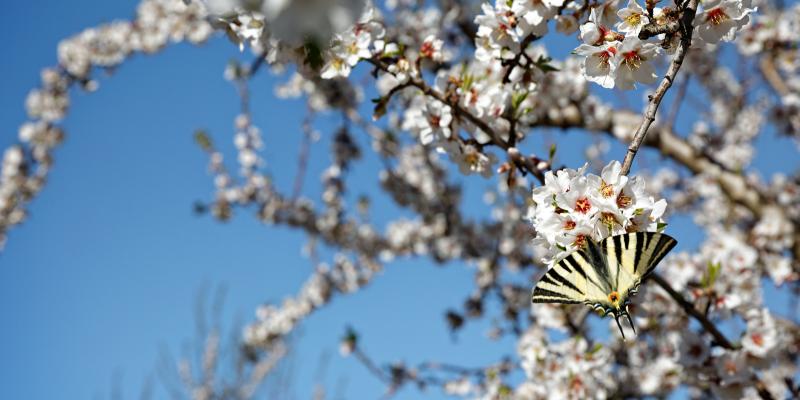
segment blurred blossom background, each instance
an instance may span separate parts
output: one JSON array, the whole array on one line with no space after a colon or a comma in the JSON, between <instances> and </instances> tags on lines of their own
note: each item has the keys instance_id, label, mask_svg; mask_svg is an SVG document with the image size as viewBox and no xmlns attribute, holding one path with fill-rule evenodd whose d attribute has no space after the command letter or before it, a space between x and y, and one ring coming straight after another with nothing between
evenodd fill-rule
<instances>
[{"instance_id":1,"label":"blurred blossom background","mask_svg":"<svg viewBox=\"0 0 800 400\"><path fill-rule=\"evenodd\" d=\"M234 120L242 109L236 87L223 78L228 60L252 61L250 49L243 52L224 35L218 33L199 46L185 43L172 45L156 55L137 54L107 76L98 72L99 90L90 93L74 89L64 127L66 135L42 194L32 202L26 222L12 231L0 257L0 399L103 399L168 398L181 358L197 361L206 345L204 335L217 327L221 335L221 355L227 363L239 351L231 344L255 318L258 307L296 294L316 268L318 259L332 264L335 251L322 245L309 255L307 236L295 229L262 224L251 209L236 209L226 223L196 210L198 204L207 203L215 190L207 153L197 146L194 133L201 129L231 162L235 161ZM341 354L342 338L350 327L358 334L358 347L380 364L398 362L413 366L434 360L478 369L516 352L519 338L508 334L491 340L503 311L499 300L488 299L482 318L472 320L454 333L445 312L460 308L475 288L476 265L457 260L438 265L426 257L402 258L389 262L368 285L352 294L340 295L304 320L288 339L288 353L258 392L258 398L309 399L322 391L330 399L373 399L384 395L387 386L362 363ZM25 100L30 89L39 83L41 68L55 64L59 41L93 25L132 17L138 1L36 0L8 3L0 17L0 49L0 147L7 148L18 141L18 128L26 119ZM296 187L297 166L309 125L313 132L300 194L318 202L325 189L320 178L332 162L330 149L343 118L335 112L321 112L308 122L305 99L276 97L276 88L288 80L292 72L261 70L249 83L250 123L261 130L263 168L279 189L288 194ZM609 161L621 159L626 147L611 138L574 129L567 134L553 127L526 140L525 148L545 156L556 143L555 164L578 168L588 161L590 171L597 174ZM370 149L371 139L362 132L350 134L364 154L348 169L346 200L354 206L362 196L370 197L369 221L379 227L413 212L397 207L380 187L381 160ZM754 142L752 167L766 177L800 168L796 143L767 126ZM454 183L462 183L461 210L468 219L486 218L492 211L486 192L496 189L500 176L458 175L458 164L447 165ZM679 241L674 253L697 250L708 235L689 214L670 215L668 233ZM778 288L764 279L764 303L775 314L795 321L798 315L788 284ZM337 18L310 13L305 26L276 26L274 35L290 42L298 29L319 27L322 36L341 29ZM271 2L263 6L279 21L296 21L285 14L318 10L321 2ZM573 36L555 35L542 43L552 58L563 59L581 43ZM641 109L644 92L599 92L597 96L611 103ZM394 399L450 398L443 390L403 385ZM651 150L642 150L633 171L673 164ZM675 121L676 130L691 131L700 114L688 105ZM378 91L366 83L359 112L370 117ZM591 317L588 326L598 338L608 339L607 320ZM370 80L371 66L358 64L351 75L351 80ZM534 287L533 275L509 277L517 283ZM726 333L741 332L742 320L722 327ZM526 378L519 369L507 378L517 385ZM688 391L678 388L669 397L684 398ZM724 49L723 60L736 61L734 53ZM208 3L224 10L227 2L219 0Z\"/></svg>"}]
</instances>

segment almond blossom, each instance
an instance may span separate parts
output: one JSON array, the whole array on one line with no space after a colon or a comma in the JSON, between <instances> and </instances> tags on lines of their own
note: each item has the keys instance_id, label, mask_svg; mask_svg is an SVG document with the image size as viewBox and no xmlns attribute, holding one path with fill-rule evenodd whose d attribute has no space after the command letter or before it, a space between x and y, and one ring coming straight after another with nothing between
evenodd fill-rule
<instances>
[{"instance_id":1,"label":"almond blossom","mask_svg":"<svg viewBox=\"0 0 800 400\"><path fill-rule=\"evenodd\" d=\"M703 12L698 14L694 22L698 36L704 42L710 44L717 44L720 40L727 41L732 41L736 33L749 23L750 19L749 14L756 10L751 8L749 0L711 0L703 2Z\"/></svg>"},{"instance_id":2,"label":"almond blossom","mask_svg":"<svg viewBox=\"0 0 800 400\"><path fill-rule=\"evenodd\" d=\"M655 82L657 78L655 69L651 63L653 59L660 51L659 47L652 43L644 42L634 36L626 36L618 49L616 59L617 63L615 79L615 85L621 89L626 90L635 89L635 83L651 84Z\"/></svg>"},{"instance_id":3,"label":"almond blossom","mask_svg":"<svg viewBox=\"0 0 800 400\"><path fill-rule=\"evenodd\" d=\"M596 83L605 88L613 88L615 84L616 72L618 64L616 61L618 52L617 47L620 42L614 42L610 43L606 43L600 46L595 46L584 44L580 45L575 51L575 54L585 57L583 64L583 69L586 79Z\"/></svg>"},{"instance_id":4,"label":"almond blossom","mask_svg":"<svg viewBox=\"0 0 800 400\"><path fill-rule=\"evenodd\" d=\"M638 4L637 0L629 0L627 7L620 10L617 14L620 19L618 26L619 31L634 36L638 36L642 28L649 23L649 18L646 11L642 6Z\"/></svg>"}]
</instances>

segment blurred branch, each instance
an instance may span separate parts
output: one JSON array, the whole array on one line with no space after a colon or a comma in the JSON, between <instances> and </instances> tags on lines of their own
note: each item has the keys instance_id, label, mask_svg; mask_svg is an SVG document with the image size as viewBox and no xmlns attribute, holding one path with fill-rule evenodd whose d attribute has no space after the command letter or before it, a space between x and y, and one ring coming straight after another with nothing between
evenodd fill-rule
<instances>
[{"instance_id":1,"label":"blurred branch","mask_svg":"<svg viewBox=\"0 0 800 400\"><path fill-rule=\"evenodd\" d=\"M665 280L658 273L654 273L650 276L658 285L668 293L685 312L697 320L706 331L711 334L719 345L725 348L735 350L742 346L730 342L719 330L714 323L709 320L706 315L696 309L693 303L687 300L679 293Z\"/></svg>"}]
</instances>

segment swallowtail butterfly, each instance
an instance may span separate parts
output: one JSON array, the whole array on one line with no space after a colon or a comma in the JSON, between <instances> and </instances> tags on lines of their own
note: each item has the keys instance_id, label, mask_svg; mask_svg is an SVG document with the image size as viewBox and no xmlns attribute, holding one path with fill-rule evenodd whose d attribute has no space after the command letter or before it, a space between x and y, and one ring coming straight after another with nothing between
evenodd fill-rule
<instances>
[{"instance_id":1,"label":"swallowtail butterfly","mask_svg":"<svg viewBox=\"0 0 800 400\"><path fill-rule=\"evenodd\" d=\"M676 244L676 240L665 234L650 232L635 232L608 237L599 242L587 240L585 247L568 255L547 272L539 281L532 292L532 303L583 303L597 310L603 315L610 314L614 317L624 340L624 335L619 319L622 315L628 318L631 328L636 332L628 310L628 305L632 296L636 294L641 283L664 257Z\"/></svg>"}]
</instances>

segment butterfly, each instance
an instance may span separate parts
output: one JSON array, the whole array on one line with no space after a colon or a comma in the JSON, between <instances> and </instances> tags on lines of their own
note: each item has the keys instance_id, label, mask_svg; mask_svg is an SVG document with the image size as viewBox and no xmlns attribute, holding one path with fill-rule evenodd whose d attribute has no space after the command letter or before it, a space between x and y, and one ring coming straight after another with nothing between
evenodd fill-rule
<instances>
[{"instance_id":1,"label":"butterfly","mask_svg":"<svg viewBox=\"0 0 800 400\"><path fill-rule=\"evenodd\" d=\"M676 240L666 234L651 232L635 232L608 237L598 242L587 240L585 247L570 254L560 261L541 278L533 290L532 303L583 303L598 311L604 316L610 313L615 319L624 340L625 337L619 319L622 315L627 317L632 330L635 330L628 308L631 297L636 294L641 283L672 248L677 244Z\"/></svg>"}]
</instances>

